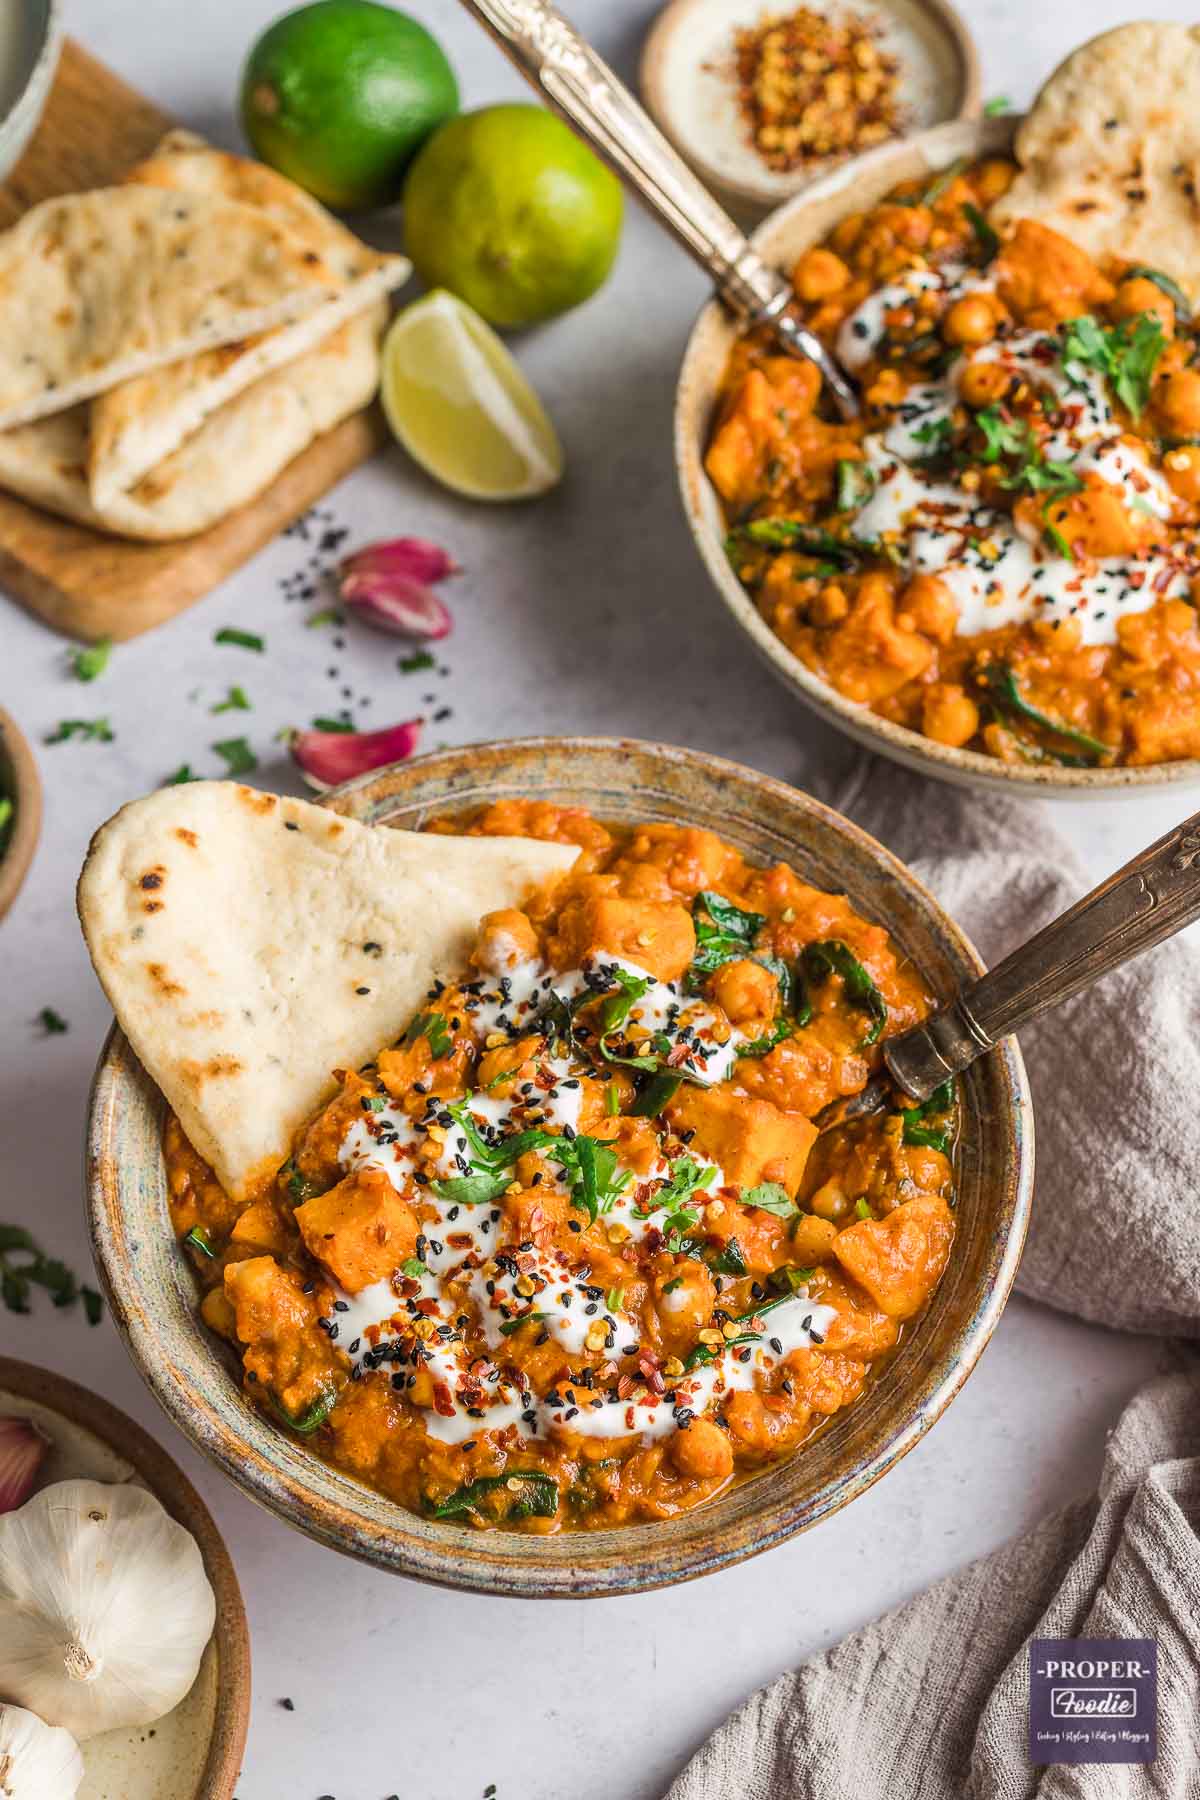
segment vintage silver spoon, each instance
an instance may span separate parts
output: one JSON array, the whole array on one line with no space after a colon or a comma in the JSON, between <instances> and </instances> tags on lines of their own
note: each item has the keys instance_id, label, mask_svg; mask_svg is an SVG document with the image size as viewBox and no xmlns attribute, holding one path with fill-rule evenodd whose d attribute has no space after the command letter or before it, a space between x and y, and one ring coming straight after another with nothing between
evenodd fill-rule
<instances>
[{"instance_id":1,"label":"vintage silver spoon","mask_svg":"<svg viewBox=\"0 0 1200 1800\"><path fill-rule=\"evenodd\" d=\"M1200 916L1200 813L1195 814L1133 859L944 1006L925 1023L886 1041L881 1048L885 1067L859 1093L824 1108L814 1121L822 1131L893 1103L896 1090L915 1103L926 1100L939 1087L1033 1019L1184 928Z\"/></svg>"},{"instance_id":2,"label":"vintage silver spoon","mask_svg":"<svg viewBox=\"0 0 1200 1800\"><path fill-rule=\"evenodd\" d=\"M854 382L793 311L794 296L788 281L764 260L660 132L631 93L561 14L543 0L462 0L523 74L591 145L621 174L690 254L711 275L723 300L748 322L769 327L785 352L816 363L842 417L855 418L860 410Z\"/></svg>"}]
</instances>

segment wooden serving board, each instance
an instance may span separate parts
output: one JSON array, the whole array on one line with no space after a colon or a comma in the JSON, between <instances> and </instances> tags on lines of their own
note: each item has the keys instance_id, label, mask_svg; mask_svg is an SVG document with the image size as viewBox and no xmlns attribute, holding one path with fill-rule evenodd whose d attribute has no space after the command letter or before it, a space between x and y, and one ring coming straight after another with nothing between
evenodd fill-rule
<instances>
[{"instance_id":1,"label":"wooden serving board","mask_svg":"<svg viewBox=\"0 0 1200 1800\"><path fill-rule=\"evenodd\" d=\"M0 588L62 632L83 640L132 637L176 615L212 589L384 442L387 431L376 407L347 419L311 445L259 497L199 536L164 544L139 544L104 535L54 516L0 491ZM68 38L44 117L24 157L0 192L0 229L7 227L32 205L52 196L112 183L149 151L175 122Z\"/></svg>"}]
</instances>

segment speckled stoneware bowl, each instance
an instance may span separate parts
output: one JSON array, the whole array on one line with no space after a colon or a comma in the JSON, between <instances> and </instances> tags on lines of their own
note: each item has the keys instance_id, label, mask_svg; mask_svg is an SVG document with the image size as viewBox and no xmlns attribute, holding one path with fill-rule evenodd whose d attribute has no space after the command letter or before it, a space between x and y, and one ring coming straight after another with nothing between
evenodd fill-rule
<instances>
[{"instance_id":1,"label":"speckled stoneware bowl","mask_svg":"<svg viewBox=\"0 0 1200 1800\"><path fill-rule=\"evenodd\" d=\"M803 1531L859 1495L920 1439L967 1378L996 1324L1013 1280L1027 1224L1032 1182L1032 1119L1022 1059L1011 1041L974 1067L966 1080L958 1230L949 1269L926 1315L878 1382L794 1460L749 1479L706 1506L661 1524L543 1537L477 1530L418 1518L322 1462L245 1403L232 1362L196 1317L196 1292L170 1228L161 1140L165 1104L116 1028L102 1054L92 1096L87 1153L88 1209L97 1265L130 1353L158 1399L187 1435L256 1500L323 1543L386 1569L465 1589L526 1597L614 1595L672 1583L725 1567ZM436 813L461 813L503 796L526 795L586 806L609 820L680 820L713 828L757 862L787 861L821 886L846 891L862 912L886 925L941 997L982 967L975 951L923 887L883 847L825 807L781 783L730 763L681 749L608 739L531 739L453 749L373 774L332 793L326 803L371 825L417 827Z\"/></svg>"},{"instance_id":2,"label":"speckled stoneware bowl","mask_svg":"<svg viewBox=\"0 0 1200 1800\"><path fill-rule=\"evenodd\" d=\"M28 874L40 834L43 807L41 781L31 747L10 714L0 707L0 795L12 799L14 810L0 861L0 920L10 910Z\"/></svg>"},{"instance_id":3,"label":"speckled stoneware bowl","mask_svg":"<svg viewBox=\"0 0 1200 1800\"><path fill-rule=\"evenodd\" d=\"M13 0L5 7L0 36L0 171L0 180L6 179L30 141L44 111L58 63L63 39L62 13L58 0Z\"/></svg>"},{"instance_id":4,"label":"speckled stoneware bowl","mask_svg":"<svg viewBox=\"0 0 1200 1800\"><path fill-rule=\"evenodd\" d=\"M725 533L720 504L702 466L721 378L739 327L716 299L704 307L690 336L680 375L675 414L675 452L684 506L699 552L725 605L768 665L802 701L861 744L925 774L961 784L1019 794L1109 798L1137 795L1149 788L1200 785L1200 760L1179 761L1150 766L1078 770L1049 765L1007 765L982 753L940 745L918 733L888 721L844 697L814 673L776 636L734 573L723 546ZM772 264L788 269L806 248L822 240L844 216L873 206L902 181L921 178L961 157L1009 151L1017 117L950 123L868 153L819 180L771 215L754 235L754 243Z\"/></svg>"},{"instance_id":5,"label":"speckled stoneware bowl","mask_svg":"<svg viewBox=\"0 0 1200 1800\"><path fill-rule=\"evenodd\" d=\"M39 1487L67 1479L138 1483L151 1491L174 1519L195 1537L216 1599L216 1624L193 1687L180 1703L151 1727L118 1728L89 1739L81 1745L86 1773L77 1800L234 1800L247 1733L251 1692L249 1634L238 1581L223 1540L197 1492L168 1454L134 1421L92 1392L58 1375L23 1362L0 1358L0 1416L30 1417L52 1444L39 1476Z\"/></svg>"}]
</instances>

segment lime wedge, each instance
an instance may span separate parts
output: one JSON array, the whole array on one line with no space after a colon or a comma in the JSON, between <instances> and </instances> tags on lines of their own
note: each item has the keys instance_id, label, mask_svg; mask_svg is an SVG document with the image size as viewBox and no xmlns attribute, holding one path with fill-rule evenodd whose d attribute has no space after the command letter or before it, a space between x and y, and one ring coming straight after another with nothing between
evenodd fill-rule
<instances>
[{"instance_id":1,"label":"lime wedge","mask_svg":"<svg viewBox=\"0 0 1200 1800\"><path fill-rule=\"evenodd\" d=\"M411 456L429 473L455 491L479 499L502 501L533 497L551 489L562 477L564 462L561 444L542 404L499 337L471 307L440 288L399 312L389 329L382 351L382 403L392 431Z\"/></svg>"}]
</instances>

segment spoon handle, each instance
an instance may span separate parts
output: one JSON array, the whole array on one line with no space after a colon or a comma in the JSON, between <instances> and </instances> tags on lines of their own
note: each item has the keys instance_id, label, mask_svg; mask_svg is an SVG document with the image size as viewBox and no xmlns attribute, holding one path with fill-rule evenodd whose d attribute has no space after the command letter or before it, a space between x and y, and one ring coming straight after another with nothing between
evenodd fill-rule
<instances>
[{"instance_id":1,"label":"spoon handle","mask_svg":"<svg viewBox=\"0 0 1200 1800\"><path fill-rule=\"evenodd\" d=\"M791 309L793 293L784 276L767 264L653 123L631 93L560 13L543 0L462 0L520 70L623 177L713 279L723 299L744 319L769 326L788 352L817 363L843 417L855 417L859 409L852 382L816 337L805 329Z\"/></svg>"},{"instance_id":2,"label":"spoon handle","mask_svg":"<svg viewBox=\"0 0 1200 1800\"><path fill-rule=\"evenodd\" d=\"M1197 813L1146 849L968 988L924 1025L888 1041L883 1054L890 1073L903 1090L917 1100L927 1099L934 1089L1039 1014L1069 998L1140 953L1169 938L1200 916L1200 817Z\"/></svg>"}]
</instances>

